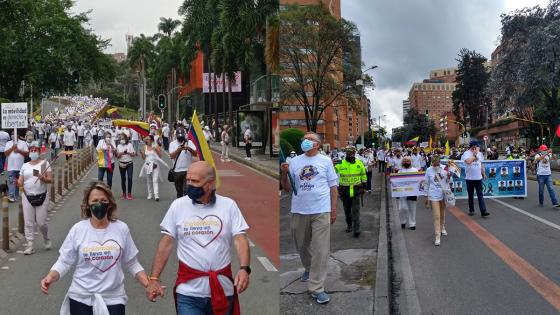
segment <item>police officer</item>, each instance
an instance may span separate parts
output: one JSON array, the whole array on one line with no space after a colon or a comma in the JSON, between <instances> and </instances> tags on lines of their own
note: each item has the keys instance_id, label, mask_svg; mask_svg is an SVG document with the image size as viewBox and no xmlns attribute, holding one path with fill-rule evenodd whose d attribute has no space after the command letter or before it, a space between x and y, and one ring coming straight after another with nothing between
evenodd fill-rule
<instances>
[{"instance_id":1,"label":"police officer","mask_svg":"<svg viewBox=\"0 0 560 315\"><path fill-rule=\"evenodd\" d=\"M355 158L356 149L352 146L346 147L346 151L345 159L339 164L335 165L335 169L339 177L339 194L343 204L347 226L346 233L353 232L354 237L358 237L360 234L360 196L364 191L364 187L366 183L367 179L365 167L361 161Z\"/></svg>"}]
</instances>

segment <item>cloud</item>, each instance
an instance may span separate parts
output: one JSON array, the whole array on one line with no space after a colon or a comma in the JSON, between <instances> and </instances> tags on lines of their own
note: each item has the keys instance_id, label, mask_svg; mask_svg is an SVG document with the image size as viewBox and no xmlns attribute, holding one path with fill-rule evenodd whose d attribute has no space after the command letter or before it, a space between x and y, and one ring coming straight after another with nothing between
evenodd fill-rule
<instances>
[{"instance_id":1,"label":"cloud","mask_svg":"<svg viewBox=\"0 0 560 315\"><path fill-rule=\"evenodd\" d=\"M402 100L408 98L408 92L412 84L428 77L430 70L456 66L457 54L461 48L473 49L489 58L496 45L500 30L500 14L519 7L547 2L542 0L523 1L517 0L512 2L508 0L496 1L474 0L467 1L455 0L401 0L397 1L389 0L368 1L364 0L342 1L342 17L356 23L361 34L362 58L366 66L376 65L380 66L370 73L374 78L377 88L370 96L372 100L373 113L387 115L388 129L402 125Z\"/></svg>"},{"instance_id":2,"label":"cloud","mask_svg":"<svg viewBox=\"0 0 560 315\"><path fill-rule=\"evenodd\" d=\"M152 35L158 32L157 27L160 17L179 19L178 12L178 8L182 4L182 0L160 0L156 1L140 0L77 0L72 12L77 13L85 12L91 9L89 27L98 35L105 39L111 39L111 46L106 49L106 53L126 52L126 47L125 34L130 33L136 36L142 33L148 35Z\"/></svg>"}]
</instances>

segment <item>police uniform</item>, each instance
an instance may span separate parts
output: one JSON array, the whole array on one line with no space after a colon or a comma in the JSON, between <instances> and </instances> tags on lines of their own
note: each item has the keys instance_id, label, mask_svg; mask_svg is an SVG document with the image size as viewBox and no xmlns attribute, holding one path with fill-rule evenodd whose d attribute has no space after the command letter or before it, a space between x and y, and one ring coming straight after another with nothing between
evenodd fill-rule
<instances>
[{"instance_id":1,"label":"police uniform","mask_svg":"<svg viewBox=\"0 0 560 315\"><path fill-rule=\"evenodd\" d=\"M358 236L360 233L360 195L363 194L365 184L367 180L366 171L362 162L357 157L353 163L348 162L346 159L342 160L340 164L335 165L335 169L339 177L339 194L343 204L347 226L347 232L354 232L354 236ZM354 148L346 150L349 151L354 151Z\"/></svg>"}]
</instances>

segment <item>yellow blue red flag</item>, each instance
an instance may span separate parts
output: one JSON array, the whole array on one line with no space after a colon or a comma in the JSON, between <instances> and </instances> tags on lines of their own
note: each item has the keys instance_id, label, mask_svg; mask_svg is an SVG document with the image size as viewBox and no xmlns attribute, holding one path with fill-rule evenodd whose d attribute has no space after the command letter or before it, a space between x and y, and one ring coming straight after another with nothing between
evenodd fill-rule
<instances>
[{"instance_id":1,"label":"yellow blue red flag","mask_svg":"<svg viewBox=\"0 0 560 315\"><path fill-rule=\"evenodd\" d=\"M209 163L214 169L216 173L216 188L219 188L220 182L216 166L211 152L208 144L205 138L197 115L195 110L193 114L190 128L188 134L187 138L194 143L197 150L198 156L201 161L205 161Z\"/></svg>"}]
</instances>

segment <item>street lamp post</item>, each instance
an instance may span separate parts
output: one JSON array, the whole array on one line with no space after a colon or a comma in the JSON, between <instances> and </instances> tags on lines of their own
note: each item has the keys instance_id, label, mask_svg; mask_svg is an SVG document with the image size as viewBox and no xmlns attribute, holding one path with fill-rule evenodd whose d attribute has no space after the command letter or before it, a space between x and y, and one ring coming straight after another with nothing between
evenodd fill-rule
<instances>
[{"instance_id":1,"label":"street lamp post","mask_svg":"<svg viewBox=\"0 0 560 315\"><path fill-rule=\"evenodd\" d=\"M360 93L361 93L360 98L361 119L361 121L359 121L361 141L362 146L365 146L364 139L364 131L365 133L364 126L364 113L362 101L364 97L364 82L362 78L363 74L369 70L373 70L379 66L375 65L361 72L360 79L355 81L357 86L361 86Z\"/></svg>"}]
</instances>

